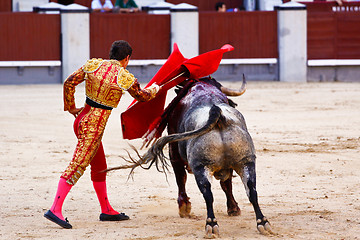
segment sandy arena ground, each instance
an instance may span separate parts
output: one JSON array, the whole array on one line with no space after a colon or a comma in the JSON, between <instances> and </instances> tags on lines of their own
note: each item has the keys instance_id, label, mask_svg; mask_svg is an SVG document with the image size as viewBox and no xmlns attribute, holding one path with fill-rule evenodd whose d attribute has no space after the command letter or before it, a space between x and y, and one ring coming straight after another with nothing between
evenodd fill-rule
<instances>
[{"instance_id":1,"label":"sandy arena ground","mask_svg":"<svg viewBox=\"0 0 360 240\"><path fill-rule=\"evenodd\" d=\"M268 217L276 234L272 236L261 236L256 229L255 216L239 177L234 178L234 194L242 211L241 216L227 217L225 197L217 180L212 179L215 213L220 226L221 239L360 239L360 83L313 83L301 84L270 82L249 82L245 95L233 99L244 116L257 150L257 186L260 205L264 214ZM109 199L114 208L129 215L132 220L121 222L99 222L100 208L90 180L89 169L68 195L62 211L73 226L72 230L63 229L45 219L42 215L52 204L60 175L71 159L76 142L72 129L73 116L62 110L62 85L28 85L23 86L0 86L0 182L0 239L179 239L184 240L203 239L206 210L204 201L195 183L193 175L189 175L187 189L192 202L193 219L183 219L178 216L177 203L177 188L173 173L169 174L167 183L165 176L154 169L149 170L137 169L133 180L127 180L129 170L111 172L108 176ZM125 154L129 141L122 140L119 116L132 100L128 94L123 97L118 108L112 112L103 140L109 168L124 163L120 156ZM76 93L78 105L82 105L84 98L83 86L79 85ZM239 87L239 83L223 82L224 86ZM131 144L140 147L141 141L135 140ZM174 96L171 90L170 98Z\"/></svg>"}]
</instances>

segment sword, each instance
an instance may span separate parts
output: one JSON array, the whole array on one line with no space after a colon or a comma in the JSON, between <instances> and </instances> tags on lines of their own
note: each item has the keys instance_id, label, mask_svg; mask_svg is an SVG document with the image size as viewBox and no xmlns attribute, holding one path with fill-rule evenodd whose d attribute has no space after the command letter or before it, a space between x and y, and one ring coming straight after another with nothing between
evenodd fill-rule
<instances>
[{"instance_id":1,"label":"sword","mask_svg":"<svg viewBox=\"0 0 360 240\"><path fill-rule=\"evenodd\" d=\"M163 87L165 86L179 77L185 74L186 72L185 71L181 73L176 76L167 82L160 86Z\"/></svg>"}]
</instances>

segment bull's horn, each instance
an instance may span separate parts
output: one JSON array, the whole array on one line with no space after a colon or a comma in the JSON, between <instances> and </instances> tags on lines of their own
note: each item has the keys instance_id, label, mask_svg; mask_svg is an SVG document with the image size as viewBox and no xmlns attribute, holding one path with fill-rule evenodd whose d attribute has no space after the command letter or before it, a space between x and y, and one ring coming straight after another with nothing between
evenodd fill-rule
<instances>
[{"instance_id":1,"label":"bull's horn","mask_svg":"<svg viewBox=\"0 0 360 240\"><path fill-rule=\"evenodd\" d=\"M246 83L245 76L243 73L243 80L241 88L238 90L228 88L221 86L220 90L226 95L229 96L239 96L243 94L244 92L245 94L246 88Z\"/></svg>"}]
</instances>

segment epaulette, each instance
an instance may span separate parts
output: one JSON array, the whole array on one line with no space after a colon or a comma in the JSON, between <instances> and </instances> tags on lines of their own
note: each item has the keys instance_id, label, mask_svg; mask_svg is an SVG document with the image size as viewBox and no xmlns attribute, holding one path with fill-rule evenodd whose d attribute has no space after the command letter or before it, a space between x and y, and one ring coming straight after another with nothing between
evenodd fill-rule
<instances>
[{"instance_id":1,"label":"epaulette","mask_svg":"<svg viewBox=\"0 0 360 240\"><path fill-rule=\"evenodd\" d=\"M83 71L87 73L91 73L95 71L101 66L104 61L103 59L99 58L98 59L94 58L89 60L84 64L83 69Z\"/></svg>"},{"instance_id":2,"label":"epaulette","mask_svg":"<svg viewBox=\"0 0 360 240\"><path fill-rule=\"evenodd\" d=\"M119 71L117 79L117 83L120 88L125 91L129 89L133 84L135 82L135 78L133 74L129 73L128 70L127 70L122 67L121 67L120 71Z\"/></svg>"}]
</instances>

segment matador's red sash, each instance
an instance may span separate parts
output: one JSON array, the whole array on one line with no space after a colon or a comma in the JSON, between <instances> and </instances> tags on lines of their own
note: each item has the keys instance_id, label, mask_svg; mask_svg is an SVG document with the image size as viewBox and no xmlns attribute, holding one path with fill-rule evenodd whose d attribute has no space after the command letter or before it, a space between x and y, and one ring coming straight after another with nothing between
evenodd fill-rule
<instances>
[{"instance_id":1,"label":"matador's red sash","mask_svg":"<svg viewBox=\"0 0 360 240\"><path fill-rule=\"evenodd\" d=\"M127 110L121 114L121 120L123 136L124 139L132 139L141 138L151 127L151 125L159 119L163 112L166 98L167 90L175 86L188 78L197 79L207 76L215 72L218 68L223 55L223 53L234 50L233 46L226 44L222 48L205 53L190 59L184 58L175 42L173 51L165 63L146 86L147 87L154 83L164 87L162 88L155 98L147 102L138 102L135 100L131 103Z\"/></svg>"}]
</instances>

